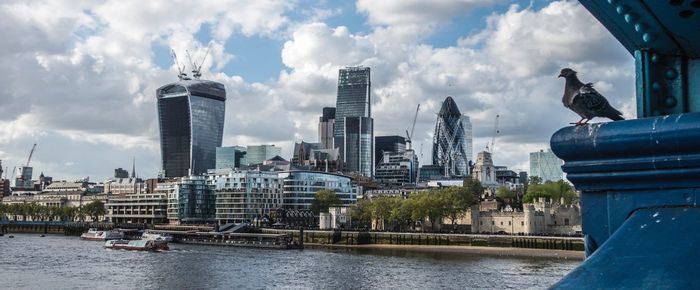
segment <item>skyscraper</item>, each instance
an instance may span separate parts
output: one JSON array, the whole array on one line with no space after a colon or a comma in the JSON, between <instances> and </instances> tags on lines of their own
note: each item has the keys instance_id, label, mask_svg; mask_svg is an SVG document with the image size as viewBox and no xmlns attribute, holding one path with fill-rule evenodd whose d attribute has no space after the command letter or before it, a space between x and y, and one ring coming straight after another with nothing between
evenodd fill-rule
<instances>
[{"instance_id":1,"label":"skyscraper","mask_svg":"<svg viewBox=\"0 0 700 290\"><path fill-rule=\"evenodd\" d=\"M448 96L442 104L440 111L437 117L432 150L432 160L434 165L439 165L444 167L445 175L450 176L465 176L469 175L468 166L469 156L467 152L467 144L465 136L465 129L462 122L463 117L452 97Z\"/></svg>"},{"instance_id":2,"label":"skyscraper","mask_svg":"<svg viewBox=\"0 0 700 290\"><path fill-rule=\"evenodd\" d=\"M473 160L473 141L472 128L472 124L470 121L470 117L466 115L462 115L461 119L464 130L465 147L465 151L467 158L467 160Z\"/></svg>"},{"instance_id":3,"label":"skyscraper","mask_svg":"<svg viewBox=\"0 0 700 290\"><path fill-rule=\"evenodd\" d=\"M345 162L348 170L360 172L364 175L371 177L374 162L373 157L373 126L371 116L371 104L370 91L371 85L370 68L359 66L357 67L347 67L339 71L338 87L335 117L334 135L334 146L339 147L342 161ZM345 125L349 118L353 118L353 124L349 126ZM348 143L355 147L346 150ZM352 131L350 133L346 131L349 127ZM366 139L369 135L370 139ZM372 158L367 160L364 158ZM355 140L356 137L360 139Z\"/></svg>"},{"instance_id":4,"label":"skyscraper","mask_svg":"<svg viewBox=\"0 0 700 290\"><path fill-rule=\"evenodd\" d=\"M195 174L205 173L209 169L215 168L216 148L221 146L223 134L225 111L226 92L223 84L210 81L185 79L163 86L157 90L157 100L160 134L162 162L162 169L165 177L182 177L190 173Z\"/></svg>"},{"instance_id":5,"label":"skyscraper","mask_svg":"<svg viewBox=\"0 0 700 290\"><path fill-rule=\"evenodd\" d=\"M372 177L374 172L373 126L373 122L372 118L364 117L345 117L343 145L345 149L344 154L344 161L346 172L357 172L367 177Z\"/></svg>"},{"instance_id":6,"label":"skyscraper","mask_svg":"<svg viewBox=\"0 0 700 290\"><path fill-rule=\"evenodd\" d=\"M378 165L383 157L383 152L399 153L403 153L406 149L406 138L402 136L393 135L395 136L376 136L374 142L375 150L375 164Z\"/></svg>"},{"instance_id":7,"label":"skyscraper","mask_svg":"<svg viewBox=\"0 0 700 290\"><path fill-rule=\"evenodd\" d=\"M545 150L547 151L541 150L538 152L534 152L530 153L530 176L535 176L540 177L542 182L551 181L555 182L563 179L563 172L561 168L563 161L556 156L550 149Z\"/></svg>"},{"instance_id":8,"label":"skyscraper","mask_svg":"<svg viewBox=\"0 0 700 290\"><path fill-rule=\"evenodd\" d=\"M336 108L332 107L324 107L322 116L319 117L318 134L318 142L322 145L323 149L335 149L334 140L334 129Z\"/></svg>"}]
</instances>

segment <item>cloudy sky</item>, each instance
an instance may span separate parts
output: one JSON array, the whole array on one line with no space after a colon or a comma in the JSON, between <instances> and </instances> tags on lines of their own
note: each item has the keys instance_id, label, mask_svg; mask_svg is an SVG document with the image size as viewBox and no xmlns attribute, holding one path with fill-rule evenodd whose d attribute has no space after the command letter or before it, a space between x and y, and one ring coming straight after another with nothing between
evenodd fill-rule
<instances>
[{"instance_id":1,"label":"cloudy sky","mask_svg":"<svg viewBox=\"0 0 700 290\"><path fill-rule=\"evenodd\" d=\"M266 144L273 143L283 147L284 157L289 159L294 141L316 142L318 117L323 106L334 106L339 67L361 64L372 68L372 105L376 135L399 135L410 126L417 103L422 104L413 144L423 144L423 160L428 162L436 114L444 97L451 94L462 112L471 116L475 134L474 152L481 151L492 136L496 114L500 115L500 132L495 149L495 163L527 171L529 152L547 147L551 133L579 118L561 106L563 80L556 78L560 67L573 67L585 82L591 82L630 118L634 118L634 69L632 56L576 1L454 0L427 1L411 0L378 1L274 0L165 1L156 0L142 1L6 1L0 3L0 69L0 158L6 167L24 164L33 142L38 144L32 163L36 176L40 171L59 179L73 179L86 176L99 181L111 176L115 167L130 168L134 156L139 176L155 177L160 167L155 88L177 80L177 70L170 57L171 48L184 60L185 50L192 52L195 59L201 58L210 43L212 49L204 64L204 78L224 83L228 93L224 145Z\"/></svg>"}]
</instances>

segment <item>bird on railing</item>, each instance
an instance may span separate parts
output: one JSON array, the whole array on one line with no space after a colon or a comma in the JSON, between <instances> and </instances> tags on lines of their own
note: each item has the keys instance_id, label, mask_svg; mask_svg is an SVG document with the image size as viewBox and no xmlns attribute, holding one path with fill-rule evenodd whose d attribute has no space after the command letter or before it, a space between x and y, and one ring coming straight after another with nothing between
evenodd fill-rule
<instances>
[{"instance_id":1,"label":"bird on railing","mask_svg":"<svg viewBox=\"0 0 700 290\"><path fill-rule=\"evenodd\" d=\"M583 84L577 77L577 72L569 68L565 68L560 71L559 78L564 77L566 81L562 101L565 107L569 108L580 116L582 119L575 123L570 123L578 126L582 126L586 124L592 119L596 117L605 117L615 121L624 120L621 112L610 105L606 98L597 92L593 87L592 83Z\"/></svg>"}]
</instances>

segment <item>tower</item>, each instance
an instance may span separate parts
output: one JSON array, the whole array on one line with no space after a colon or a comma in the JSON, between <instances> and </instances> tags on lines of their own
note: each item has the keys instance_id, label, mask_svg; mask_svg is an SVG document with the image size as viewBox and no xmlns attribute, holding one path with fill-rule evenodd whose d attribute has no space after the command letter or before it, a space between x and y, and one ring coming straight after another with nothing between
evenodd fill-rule
<instances>
[{"instance_id":1,"label":"tower","mask_svg":"<svg viewBox=\"0 0 700 290\"><path fill-rule=\"evenodd\" d=\"M334 138L334 130L335 120L336 108L332 107L324 107L322 116L319 117L318 134L318 142L322 145L323 149L335 149Z\"/></svg>"},{"instance_id":2,"label":"tower","mask_svg":"<svg viewBox=\"0 0 700 290\"><path fill-rule=\"evenodd\" d=\"M463 123L463 117L452 97L448 96L443 103L437 117L433 141L432 156L432 160L434 165L444 166L446 177L461 176L469 176L468 163L470 157L467 152L468 148L465 136L465 129Z\"/></svg>"},{"instance_id":3,"label":"tower","mask_svg":"<svg viewBox=\"0 0 700 290\"><path fill-rule=\"evenodd\" d=\"M206 170L215 168L216 148L221 146L223 134L225 111L226 92L223 84L216 82L196 79L192 80L183 78L178 82L165 85L157 90L157 101L163 174L165 178L187 176L189 171L194 175L206 172Z\"/></svg>"},{"instance_id":4,"label":"tower","mask_svg":"<svg viewBox=\"0 0 700 290\"><path fill-rule=\"evenodd\" d=\"M335 123L333 131L334 142L334 146L338 147L342 161L347 163L347 159L351 159L353 164L348 164L348 170L353 171L353 170L362 171L362 174L371 177L374 165L374 160L364 160L364 158L373 158L373 141L371 138L365 142L359 144L357 148L351 148L354 150L346 150L346 142L352 143L355 134L360 134L366 136L373 136L373 126L371 116L371 102L370 91L371 85L370 68L359 66L357 67L347 67L339 71L338 85L335 118ZM361 170L354 166L361 163L369 164L369 169L365 170ZM353 125L348 126L345 124L348 118L352 118ZM358 130L348 133L345 129L352 128ZM363 124L362 130L356 126Z\"/></svg>"}]
</instances>

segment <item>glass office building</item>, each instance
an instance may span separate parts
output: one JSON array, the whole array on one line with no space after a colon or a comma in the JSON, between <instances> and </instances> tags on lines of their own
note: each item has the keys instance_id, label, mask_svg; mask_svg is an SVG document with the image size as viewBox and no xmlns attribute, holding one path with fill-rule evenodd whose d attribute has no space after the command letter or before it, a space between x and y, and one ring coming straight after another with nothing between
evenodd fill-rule
<instances>
[{"instance_id":1,"label":"glass office building","mask_svg":"<svg viewBox=\"0 0 700 290\"><path fill-rule=\"evenodd\" d=\"M372 118L362 117L346 117L344 124L344 135L343 142L345 150L343 154L345 167L345 172L356 172L368 177L372 177L374 172L374 153L373 142L374 138L373 133L373 122Z\"/></svg>"},{"instance_id":2,"label":"glass office building","mask_svg":"<svg viewBox=\"0 0 700 290\"><path fill-rule=\"evenodd\" d=\"M555 182L565 178L561 166L563 165L563 161L556 156L550 149L545 150L541 150L538 152L530 152L530 176L535 176L540 177L542 182L550 181Z\"/></svg>"},{"instance_id":3,"label":"glass office building","mask_svg":"<svg viewBox=\"0 0 700 290\"><path fill-rule=\"evenodd\" d=\"M345 124L344 126L345 118L350 117L371 117L371 107L370 90L371 86L370 77L370 67L347 67L339 71L336 107L335 114L335 123L333 133L335 146L340 148L341 159L344 155L344 141L343 143Z\"/></svg>"},{"instance_id":4,"label":"glass office building","mask_svg":"<svg viewBox=\"0 0 700 290\"><path fill-rule=\"evenodd\" d=\"M188 176L170 183L159 184L158 191L166 192L168 201L167 210L167 218L171 224L195 224L214 223L216 210L215 205L215 199L214 186L208 184L204 176Z\"/></svg>"},{"instance_id":5,"label":"glass office building","mask_svg":"<svg viewBox=\"0 0 700 290\"><path fill-rule=\"evenodd\" d=\"M437 118L433 141L432 156L432 160L434 165L442 166L446 175L450 177L457 176L465 176L469 175L468 166L469 159L467 141L465 135L466 131L463 124L463 117L458 108L454 100L448 96L443 103Z\"/></svg>"},{"instance_id":6,"label":"glass office building","mask_svg":"<svg viewBox=\"0 0 700 290\"><path fill-rule=\"evenodd\" d=\"M282 181L283 185L282 189L283 193L283 206L288 209L296 209L309 210L317 192L324 189L334 191L339 198L344 206L348 206L357 203L358 187L352 185L351 178L343 175L323 172L311 171L287 171L283 172L279 172L279 176Z\"/></svg>"},{"instance_id":7,"label":"glass office building","mask_svg":"<svg viewBox=\"0 0 700 290\"><path fill-rule=\"evenodd\" d=\"M246 147L238 146L230 146L226 147L216 147L216 169L227 169L240 168L243 166L247 165L246 156Z\"/></svg>"},{"instance_id":8,"label":"glass office building","mask_svg":"<svg viewBox=\"0 0 700 290\"><path fill-rule=\"evenodd\" d=\"M209 169L215 168L216 156L216 147L220 147L222 142L225 111L226 92L223 84L216 82L200 80L181 80L181 81L163 86L157 90L157 101L163 173L165 177L181 177L190 174L199 174L204 173Z\"/></svg>"},{"instance_id":9,"label":"glass office building","mask_svg":"<svg viewBox=\"0 0 700 290\"><path fill-rule=\"evenodd\" d=\"M261 164L264 161L273 158L273 157L281 155L281 148L274 145L252 145L247 147L247 151L246 155L247 165Z\"/></svg>"}]
</instances>

